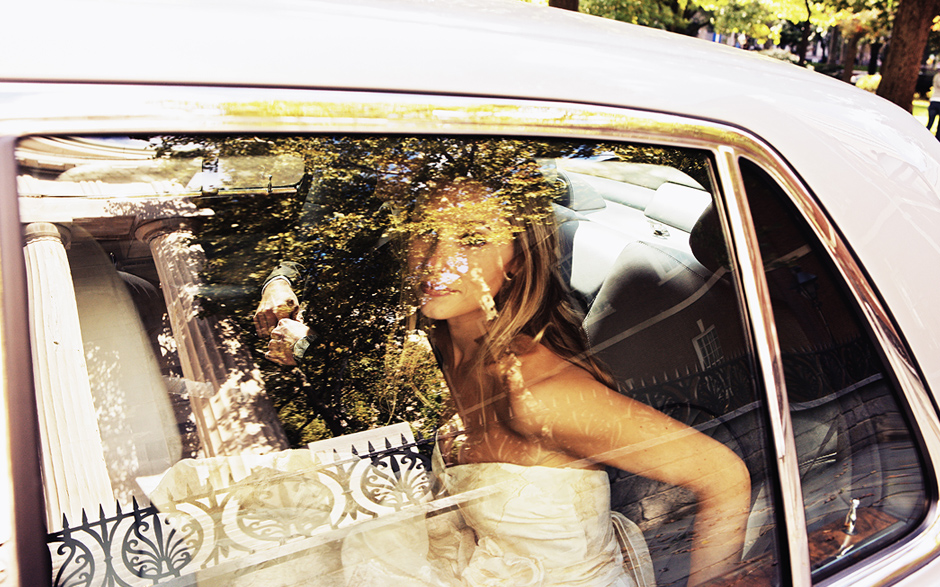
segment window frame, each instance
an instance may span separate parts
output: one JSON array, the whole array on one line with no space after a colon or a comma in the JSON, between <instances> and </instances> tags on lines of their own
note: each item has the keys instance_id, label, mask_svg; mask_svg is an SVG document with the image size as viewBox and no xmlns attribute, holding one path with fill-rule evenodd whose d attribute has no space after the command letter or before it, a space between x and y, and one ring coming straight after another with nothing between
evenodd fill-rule
<instances>
[{"instance_id":1,"label":"window frame","mask_svg":"<svg viewBox=\"0 0 940 587\"><path fill-rule=\"evenodd\" d=\"M29 576L39 560L48 560L41 503L36 416L30 365L27 305L16 183L15 143L22 137L36 135L180 133L298 133L429 134L434 133L627 141L710 151L716 162L719 214L742 287L740 292L767 406L778 482L778 524L782 527L781 556L787 559L783 578L795 585L811 585L803 501L783 374L767 286L737 160L745 156L769 173L782 187L822 243L861 309L900 387L923 446L930 502L927 517L914 532L822 583L828 585L878 585L924 565L934 555L940 535L940 512L933 470L940 461L940 422L926 387L878 295L839 234L809 190L780 155L758 137L733 126L674 115L586 104L472 97L322 90L11 82L0 85L0 222L0 291L4 293L0 325L2 352L2 393L7 403L5 433L0 433L0 465L13 469L12 481L4 490L14 502L1 504L12 520L15 552L9 568L23 585L51 579Z\"/></svg>"},{"instance_id":2,"label":"window frame","mask_svg":"<svg viewBox=\"0 0 940 587\"><path fill-rule=\"evenodd\" d=\"M929 501L924 519L911 533L857 563L820 581L817 585L880 585L895 581L922 566L934 556L935 550L930 544L940 529L937 508L937 482L935 474L938 453L937 416L935 405L904 342L875 289L840 233L811 192L778 154L758 141L721 149L725 156L723 170L732 189L742 224L734 234L745 236L747 243L734 242L740 254L750 254L756 275L757 295L763 307L755 321L767 346L757 343L757 351L771 350L770 358L759 357L759 365L771 367L765 377L776 382L781 407L788 410L781 352L777 342L768 288L763 272L757 237L746 201L739 161L745 157L763 170L781 187L802 220L806 221L821 246L822 252L834 266L852 298L862 311L864 324L874 336L879 350L887 361L887 369L903 396L899 407L911 421L913 436L925 461L925 489ZM795 455L795 442L791 428L783 437L790 455ZM798 482L793 484L798 494L782 496L789 505L794 498L802 504L803 494ZM808 559L805 582L811 583ZM780 421L790 425L790 419L782 417ZM756 321L759 317L765 319L762 324ZM788 507L786 515L793 513Z\"/></svg>"}]
</instances>

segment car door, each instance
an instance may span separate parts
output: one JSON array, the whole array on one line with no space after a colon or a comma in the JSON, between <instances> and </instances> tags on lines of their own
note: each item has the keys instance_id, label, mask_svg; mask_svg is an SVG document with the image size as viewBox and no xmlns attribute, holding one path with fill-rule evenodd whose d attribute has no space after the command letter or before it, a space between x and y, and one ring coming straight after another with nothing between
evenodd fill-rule
<instances>
[{"instance_id":1,"label":"car door","mask_svg":"<svg viewBox=\"0 0 940 587\"><path fill-rule=\"evenodd\" d=\"M504 583L576 568L582 563L532 548L514 558L492 546L512 516L537 501L581 504L586 497L527 481L522 490L542 492L525 503L506 502L491 528L472 520L477 507L501 496L497 482L449 490L439 479L442 442L471 442L456 421L439 339L412 294L410 241L437 230L420 204L447 177L471 177L510 199L521 193L546 209L518 222L544 222L557 250L548 272L563 285L565 313L585 333L585 350L564 356L615 392L668 417L684 433L723 450L746 471L747 511L740 531L723 537L733 553L716 585L775 585L866 580L876 585L925 559L934 527L936 416L898 333L858 264L796 174L760 139L724 125L661 114L559 103L256 89L4 85L12 104L51 103L43 119L8 110L3 244L5 392L10 399L9 462L18 473L11 489L22 584L350 584L378 568L394 583L463 584L478 576ZM688 486L663 481L664 462L640 466L607 450L605 429L640 425L614 411L584 425L599 448L578 451L579 468L606 472L602 529L608 512L619 521L615 566L637 584L685 585L703 548L695 515L707 507ZM297 298L277 311L306 329L306 349L285 351L255 320L267 286L287 282ZM719 497L743 491L730 466ZM90 106L78 116L65 107L78 95ZM475 247L479 234L463 231L460 246ZM511 451L487 462L523 459ZM494 311L511 314L497 296Z\"/></svg>"}]
</instances>

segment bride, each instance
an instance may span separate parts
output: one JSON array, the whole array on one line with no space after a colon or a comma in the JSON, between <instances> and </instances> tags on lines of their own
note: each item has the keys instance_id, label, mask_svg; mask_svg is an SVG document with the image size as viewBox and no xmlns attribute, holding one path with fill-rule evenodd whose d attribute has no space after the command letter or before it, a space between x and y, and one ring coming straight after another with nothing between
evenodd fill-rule
<instances>
[{"instance_id":1,"label":"bride","mask_svg":"<svg viewBox=\"0 0 940 587\"><path fill-rule=\"evenodd\" d=\"M611 519L608 480L604 464L693 490L698 502L689 585L699 585L724 574L740 559L750 495L749 477L743 462L726 447L649 407L613 391L611 379L586 351L584 338L556 272L557 253L550 203L532 194L510 197L477 181L459 179L435 188L422 206L409 248L410 281L429 337L438 354L455 405L457 429L440 435L437 448L444 463L443 484L451 494L486 487L496 488L486 498L462 504L460 514L471 533L449 525L431 531L428 555L449 564L437 566L437 582L447 584L629 586L632 582L624 572ZM434 543L448 540L457 545L447 548Z\"/></svg>"},{"instance_id":2,"label":"bride","mask_svg":"<svg viewBox=\"0 0 940 587\"><path fill-rule=\"evenodd\" d=\"M512 585L632 587L635 581L624 570L615 530L619 514L611 514L607 465L692 490L698 500L688 585L700 585L723 575L740 561L750 497L749 475L742 461L727 447L647 406L612 390L613 382L586 350L585 339L557 273L557 250L550 199L537 194L507 195L498 187L466 178L439 184L418 208L408 247L409 287L450 389L455 415L439 434L435 456L443 489L452 496L486 488L485 496L462 502L457 513L428 517L419 528L396 525L373 528L347 536L342 550L348 585ZM272 336L272 351L294 342L278 328Z\"/></svg>"}]
</instances>

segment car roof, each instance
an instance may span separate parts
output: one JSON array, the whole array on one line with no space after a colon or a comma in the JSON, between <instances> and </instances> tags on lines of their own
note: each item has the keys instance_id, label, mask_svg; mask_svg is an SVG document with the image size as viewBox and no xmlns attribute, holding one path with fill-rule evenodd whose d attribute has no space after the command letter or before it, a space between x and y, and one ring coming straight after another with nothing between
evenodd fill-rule
<instances>
[{"instance_id":1,"label":"car roof","mask_svg":"<svg viewBox=\"0 0 940 587\"><path fill-rule=\"evenodd\" d=\"M131 82L373 90L566 101L672 113L739 126L768 143L792 165L846 236L899 320L921 349L940 353L940 335L929 329L932 292L940 290L940 278L923 267L940 263L940 204L940 143L907 112L882 99L844 83L790 64L703 40L512 0L263 0L176 0L129 2L118 0L33 0L4 7L6 30L0 41L0 80ZM931 376L940 384L940 364Z\"/></svg>"},{"instance_id":2,"label":"car roof","mask_svg":"<svg viewBox=\"0 0 940 587\"><path fill-rule=\"evenodd\" d=\"M37 27L9 26L0 43L0 79L236 85L378 90L556 100L627 107L680 114L739 125L770 143L798 168L810 186L824 193L832 182L833 156L845 155L836 175L860 174L859 188L883 174L868 163L856 164L846 152L877 148L926 169L940 161L940 148L910 115L881 99L843 83L793 65L703 40L513 0L271 0L127 1L117 0L35 0L5 8L6 22L37 23ZM853 177L839 177L851 187Z\"/></svg>"}]
</instances>

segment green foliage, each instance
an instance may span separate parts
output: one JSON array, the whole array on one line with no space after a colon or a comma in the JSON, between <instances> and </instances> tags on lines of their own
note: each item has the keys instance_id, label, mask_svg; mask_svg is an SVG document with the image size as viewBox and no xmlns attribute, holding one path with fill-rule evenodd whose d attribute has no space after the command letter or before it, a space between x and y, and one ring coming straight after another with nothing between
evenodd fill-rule
<instances>
[{"instance_id":1,"label":"green foliage","mask_svg":"<svg viewBox=\"0 0 940 587\"><path fill-rule=\"evenodd\" d=\"M805 0L700 0L696 2L661 0L646 1L632 0L581 0L581 12L637 24L693 35L705 24L709 24L715 32L725 35L742 33L760 43L770 40L776 43L781 42L781 32L786 21L803 22L809 17ZM820 5L814 1L811 5L814 15L820 13Z\"/></svg>"},{"instance_id":2,"label":"green foliage","mask_svg":"<svg viewBox=\"0 0 940 587\"><path fill-rule=\"evenodd\" d=\"M773 26L778 19L775 12L766 3L759 0L733 0L719 3L704 3L703 7L710 8L712 15L710 21L716 32L723 34L735 34L742 33L762 43L775 36Z\"/></svg>"},{"instance_id":3,"label":"green foliage","mask_svg":"<svg viewBox=\"0 0 940 587\"><path fill-rule=\"evenodd\" d=\"M272 398L292 445L301 446L312 441L402 421L410 422L416 431L431 434L449 407L447 390L424 333L414 329L415 300L404 270L408 237L423 231L428 220L414 214L423 198L452 178L471 178L490 187L501 202L534 197L533 209L547 211L556 192L552 168L554 159L614 153L625 160L675 166L693 174L700 183L708 184L707 162L697 153L614 144L460 138L314 136L200 137L158 137L160 156L169 159L199 158L237 176L254 177L285 175L273 166L303 161L303 179L293 184L207 191L195 199L204 219L194 228L194 243L206 251L199 299L202 315L222 317L235 325L234 339L254 351L268 395ZM303 274L294 287L302 302L302 321L318 334L300 367L283 367L263 358L268 341L257 336L252 319L267 275L283 261L298 263ZM252 161L267 162L264 175L251 170Z\"/></svg>"},{"instance_id":4,"label":"green foliage","mask_svg":"<svg viewBox=\"0 0 940 587\"><path fill-rule=\"evenodd\" d=\"M874 75L866 75L859 78L855 85L860 88L870 92L875 93L881 80L881 74L876 74Z\"/></svg>"},{"instance_id":5,"label":"green foliage","mask_svg":"<svg viewBox=\"0 0 940 587\"><path fill-rule=\"evenodd\" d=\"M686 1L660 0L580 0L580 11L585 13L630 23L662 29L674 32L694 32L689 30L697 6Z\"/></svg>"}]
</instances>

